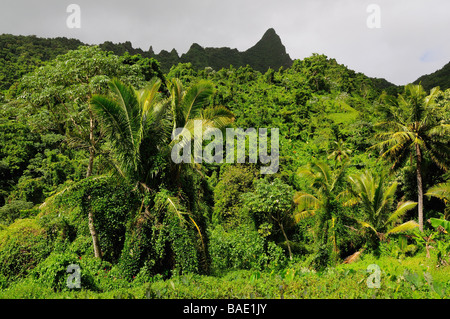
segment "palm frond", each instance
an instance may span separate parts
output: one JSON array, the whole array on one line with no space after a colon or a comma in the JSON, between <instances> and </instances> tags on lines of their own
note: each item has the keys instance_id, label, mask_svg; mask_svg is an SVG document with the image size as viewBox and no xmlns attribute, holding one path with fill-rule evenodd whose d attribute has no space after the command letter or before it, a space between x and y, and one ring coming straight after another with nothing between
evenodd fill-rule
<instances>
[{"instance_id":1,"label":"palm frond","mask_svg":"<svg viewBox=\"0 0 450 319\"><path fill-rule=\"evenodd\" d=\"M432 196L448 202L450 201L450 183L449 181L447 182L438 184L430 188L425 195L430 196Z\"/></svg>"},{"instance_id":2,"label":"palm frond","mask_svg":"<svg viewBox=\"0 0 450 319\"><path fill-rule=\"evenodd\" d=\"M359 223L362 227L367 228L368 228L374 231L376 235L378 233L376 229L373 226L366 222L361 220L355 219L357 223Z\"/></svg>"},{"instance_id":3,"label":"palm frond","mask_svg":"<svg viewBox=\"0 0 450 319\"><path fill-rule=\"evenodd\" d=\"M189 88L183 98L181 105L180 105L184 119L184 123L179 123L182 125L187 122L188 119L194 118L199 116L202 109L206 106L209 99L213 92L213 85L208 81L202 80Z\"/></svg>"},{"instance_id":4,"label":"palm frond","mask_svg":"<svg viewBox=\"0 0 450 319\"><path fill-rule=\"evenodd\" d=\"M359 199L358 199L356 194L350 189L346 189L338 194L337 197L338 200L342 201L342 205L346 207L350 207L354 206L359 203Z\"/></svg>"},{"instance_id":5,"label":"palm frond","mask_svg":"<svg viewBox=\"0 0 450 319\"><path fill-rule=\"evenodd\" d=\"M126 117L128 124L127 128L128 128L130 136L133 140L133 144L136 145L141 136L141 119L142 109L139 104L137 93L131 85L127 85L124 83L114 78L109 84L110 88L114 95L115 99L119 105L123 108L124 112L122 114Z\"/></svg>"},{"instance_id":6,"label":"palm frond","mask_svg":"<svg viewBox=\"0 0 450 319\"><path fill-rule=\"evenodd\" d=\"M306 218L310 217L315 216L316 211L320 206L320 200L313 195L303 192L297 192L294 196L293 200L297 207L293 214L294 218L297 223Z\"/></svg>"},{"instance_id":7,"label":"palm frond","mask_svg":"<svg viewBox=\"0 0 450 319\"><path fill-rule=\"evenodd\" d=\"M316 197L314 195L303 192L297 192L294 196L293 200L296 205L301 209L299 210L310 209L317 209L320 205L320 200Z\"/></svg>"},{"instance_id":8,"label":"palm frond","mask_svg":"<svg viewBox=\"0 0 450 319\"><path fill-rule=\"evenodd\" d=\"M233 113L223 106L215 106L213 107L209 107L203 110L200 115L199 118L206 120L206 127L211 127L215 128L222 129L230 125L234 121L235 117Z\"/></svg>"},{"instance_id":9,"label":"palm frond","mask_svg":"<svg viewBox=\"0 0 450 319\"><path fill-rule=\"evenodd\" d=\"M390 215L385 224L389 224L391 222L395 221L399 218L403 216L405 213L414 208L417 206L417 202L409 201L408 201L399 205L397 209Z\"/></svg>"},{"instance_id":10,"label":"palm frond","mask_svg":"<svg viewBox=\"0 0 450 319\"><path fill-rule=\"evenodd\" d=\"M108 135L112 137L113 135L120 136L120 138L110 138L112 144L124 151L129 151L134 150L133 139L129 125L128 116L125 109L120 106L116 101L105 96L94 95L90 101L92 107L102 125L102 128L106 130Z\"/></svg>"},{"instance_id":11,"label":"palm frond","mask_svg":"<svg viewBox=\"0 0 450 319\"><path fill-rule=\"evenodd\" d=\"M411 220L407 222L406 222L391 229L386 233L386 235L402 233L413 229L420 226L419 225L416 221Z\"/></svg>"},{"instance_id":12,"label":"palm frond","mask_svg":"<svg viewBox=\"0 0 450 319\"><path fill-rule=\"evenodd\" d=\"M302 211L295 211L293 215L295 222L298 223L307 218L314 217L316 213L316 210L304 210Z\"/></svg>"}]
</instances>

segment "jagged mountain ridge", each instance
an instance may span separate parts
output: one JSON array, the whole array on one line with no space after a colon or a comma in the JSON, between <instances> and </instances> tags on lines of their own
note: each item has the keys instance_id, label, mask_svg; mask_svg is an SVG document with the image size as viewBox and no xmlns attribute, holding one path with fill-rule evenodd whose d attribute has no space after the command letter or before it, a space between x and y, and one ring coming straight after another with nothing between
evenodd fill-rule
<instances>
[{"instance_id":1,"label":"jagged mountain ridge","mask_svg":"<svg viewBox=\"0 0 450 319\"><path fill-rule=\"evenodd\" d=\"M291 66L293 62L286 50L280 38L272 27L265 32L263 36L254 46L243 52L227 47L216 48L210 47L205 48L196 43L192 44L189 50L180 56L175 49L171 51L162 50L159 54L155 54L151 46L148 51L133 48L130 42L115 44L108 41L99 45L102 49L114 52L119 55L124 54L126 50L131 54L140 54L145 57L149 57L157 59L160 63L163 72L168 72L172 66L178 63L191 63L195 69L202 69L206 67L210 67L216 70L227 68L231 65L238 67L249 65L254 69L261 72L266 72L269 68L278 69L282 66L286 68Z\"/></svg>"},{"instance_id":2,"label":"jagged mountain ridge","mask_svg":"<svg viewBox=\"0 0 450 319\"><path fill-rule=\"evenodd\" d=\"M127 41L123 43L114 43L107 41L98 45L102 49L121 56L127 52L132 55L139 54L144 57L154 58L159 61L163 72L167 73L174 64L190 62L197 69L208 67L218 70L222 68L237 67L248 65L261 72L265 72L269 67L276 70L281 66L288 67L292 65L293 61L290 57L275 30L270 27L256 44L243 52L227 47L216 48L204 47L194 42L188 51L180 56L175 48L170 51L163 50L156 55L151 46L147 51L137 48L133 48L131 42ZM71 39L63 37L53 38L43 38L35 36L27 36L3 34L0 37L0 92L7 89L24 74L46 61L53 59L56 55L63 54L70 50L76 49L79 45L87 45L77 39ZM433 73L422 76L412 83L421 83L426 90L439 85L442 90L450 88L450 62L441 69ZM394 91L401 88L383 79L374 79L376 87Z\"/></svg>"}]
</instances>

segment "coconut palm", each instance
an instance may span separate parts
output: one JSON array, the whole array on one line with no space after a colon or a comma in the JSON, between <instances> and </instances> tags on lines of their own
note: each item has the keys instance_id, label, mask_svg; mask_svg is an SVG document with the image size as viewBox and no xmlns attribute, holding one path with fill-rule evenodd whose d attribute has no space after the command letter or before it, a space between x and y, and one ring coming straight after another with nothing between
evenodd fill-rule
<instances>
[{"instance_id":1,"label":"coconut palm","mask_svg":"<svg viewBox=\"0 0 450 319\"><path fill-rule=\"evenodd\" d=\"M202 81L185 90L180 80L174 78L168 85L170 95L167 99L158 93L161 84L160 80L155 80L145 89L138 91L116 80L112 81L110 85L112 96L93 96L91 103L105 131L113 152L114 163L120 175L131 181L136 182L145 189L161 169L158 165L163 157L170 165L174 165L169 159L171 149L177 141L179 136L183 134L182 130L189 130L191 140L185 140L185 143L191 143L194 138L194 122L199 121L202 126L202 133L208 129L215 128L223 129L233 121L234 115L223 106L206 107L213 90L212 85L208 82ZM182 128L178 134L174 134L176 128ZM195 143L201 143L197 139Z\"/></svg>"},{"instance_id":2,"label":"coconut palm","mask_svg":"<svg viewBox=\"0 0 450 319\"><path fill-rule=\"evenodd\" d=\"M404 93L395 98L386 98L385 121L375 124L382 131L375 136L381 141L372 147L380 149L382 158L386 157L392 160L392 169L396 169L403 166L408 159L415 159L418 196L418 215L420 230L423 231L423 198L422 165L425 153L442 169L446 170L448 167L448 154L450 154L449 138L450 134L450 124L441 119L440 114L440 108L436 102L436 98L440 93L439 88L433 88L428 96L426 92L421 85L406 85Z\"/></svg>"},{"instance_id":3,"label":"coconut palm","mask_svg":"<svg viewBox=\"0 0 450 319\"><path fill-rule=\"evenodd\" d=\"M186 89L179 79L175 78L170 80L167 84L170 96L167 102L171 110L173 122L173 131L172 140L169 144L170 150L176 144L183 146L183 143L193 143L199 150L202 146L202 140L194 138L196 133L205 134L208 130L215 129L223 130L234 121L234 114L223 106L214 106L206 107L213 93L213 85L207 81L200 81ZM181 165L170 162L170 175L178 181L182 170L188 166ZM187 131L192 139L184 139L180 144L179 140ZM195 132L195 122L202 127L200 132ZM191 152L191 163L194 164L194 152Z\"/></svg>"},{"instance_id":4,"label":"coconut palm","mask_svg":"<svg viewBox=\"0 0 450 319\"><path fill-rule=\"evenodd\" d=\"M364 218L360 219L356 219L360 225L371 230L373 235L377 235L379 240L383 240L386 236L406 231L419 226L415 221L408 221L399 225L397 222L405 213L417 206L417 202L408 201L401 203L394 209L395 194L398 186L397 182L387 184L383 175L375 177L368 171L361 174L353 174L349 176L350 186L350 198L344 204L344 206L351 206L360 205L364 214Z\"/></svg>"},{"instance_id":5,"label":"coconut palm","mask_svg":"<svg viewBox=\"0 0 450 319\"><path fill-rule=\"evenodd\" d=\"M334 161L338 163L342 163L344 161L349 159L349 155L353 152L352 151L351 149L347 147L347 143L345 143L342 139L338 139L340 140L333 141L331 147L331 151L332 151L327 158L329 159L333 159Z\"/></svg>"},{"instance_id":6,"label":"coconut palm","mask_svg":"<svg viewBox=\"0 0 450 319\"><path fill-rule=\"evenodd\" d=\"M339 185L343 180L345 169L345 165L339 169L332 170L328 164L323 162L315 162L309 164L307 168L299 170L298 177L305 178L312 180L310 186L315 190L314 194L300 191L295 194L293 199L296 206L294 213L294 218L297 223L306 218L317 216L318 220L318 229L320 236L319 241L322 245L332 241L333 246L333 250L337 255L337 249L335 227L337 218L334 214L335 204L339 194Z\"/></svg>"},{"instance_id":7,"label":"coconut palm","mask_svg":"<svg viewBox=\"0 0 450 319\"><path fill-rule=\"evenodd\" d=\"M180 172L184 164L174 164L170 159L171 148L178 137L174 132L176 127L191 132L191 140L194 136L194 121L201 121L204 131L216 127L221 129L233 121L233 114L224 107L209 107L205 108L212 93L212 85L206 82L202 82L192 85L188 90L184 90L180 80L174 79L168 84L170 96L166 98L159 93L161 83L160 79L155 79L145 88L139 91L115 79L110 82L110 95L94 95L90 101L92 108L100 122L111 151L111 160L119 176L131 183L135 184L142 193L150 193L157 189L162 181L158 178L163 172L169 174L171 182L174 178L181 189ZM202 240L201 232L197 224L181 203L179 198L167 195L164 202L159 201L155 207L157 211L165 210L176 213L181 220L183 215L188 217L197 230ZM141 206L145 216L149 216L148 206L143 209L144 199ZM177 174L171 175L174 170ZM191 143L190 139L185 143Z\"/></svg>"},{"instance_id":8,"label":"coconut palm","mask_svg":"<svg viewBox=\"0 0 450 319\"><path fill-rule=\"evenodd\" d=\"M143 90L137 91L132 87L117 80L112 80L109 85L111 92L110 96L94 95L90 100L91 105L106 135L106 139L112 151L111 158L118 174L125 179L136 184L140 189L148 189L151 180L161 169L156 165L171 134L171 123L168 116L170 112L166 104L161 102L158 91L161 84L161 80L155 80Z\"/></svg>"}]
</instances>

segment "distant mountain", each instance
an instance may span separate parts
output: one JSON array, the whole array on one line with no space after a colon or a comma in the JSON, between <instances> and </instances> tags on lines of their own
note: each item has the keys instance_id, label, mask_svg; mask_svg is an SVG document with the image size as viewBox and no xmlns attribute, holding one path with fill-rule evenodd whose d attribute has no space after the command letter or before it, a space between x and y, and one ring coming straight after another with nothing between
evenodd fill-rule
<instances>
[{"instance_id":1,"label":"distant mountain","mask_svg":"<svg viewBox=\"0 0 450 319\"><path fill-rule=\"evenodd\" d=\"M202 46L196 43L192 44L188 51L180 56L174 48L170 51L163 50L156 55L151 45L147 51L140 48L134 48L129 41L122 43L114 43L107 41L98 45L102 50L111 51L115 54L121 56L127 52L132 55L139 54L144 57L153 58L159 61L162 72L167 73L173 65L190 62L196 70L208 67L218 70L228 68L232 65L237 68L248 64L254 69L265 73L269 67L277 71L282 65L285 69L294 64L282 42L274 29L269 28L255 45L243 52L227 47L215 48ZM54 38L42 38L34 36L26 36L4 34L0 36L0 92L6 90L23 75L31 71L45 62L54 58L58 55L66 53L70 50L76 49L81 45L87 45L76 39L69 39L64 37ZM450 62L440 70L421 77L413 83L421 82L427 90L437 85L444 89L450 88ZM382 79L372 78L373 85L378 89L396 95L402 88Z\"/></svg>"},{"instance_id":2,"label":"distant mountain","mask_svg":"<svg viewBox=\"0 0 450 319\"><path fill-rule=\"evenodd\" d=\"M291 66L293 62L290 57L286 52L286 50L280 38L273 28L267 30L261 39L256 45L243 52L244 65L249 64L252 68L261 72L266 72L269 67L273 69L278 69L282 66L286 68Z\"/></svg>"},{"instance_id":3,"label":"distant mountain","mask_svg":"<svg viewBox=\"0 0 450 319\"><path fill-rule=\"evenodd\" d=\"M265 72L270 68L278 70L282 66L286 68L290 67L293 62L287 53L285 48L280 38L274 29L270 28L256 44L246 51L242 52L227 47L215 48L203 47L197 43L192 44L188 51L180 56L174 48L171 52L163 50L158 54L154 53L152 47L147 51L133 48L130 42L115 44L109 41L99 45L104 50L113 52L119 56L127 52L131 54L139 54L144 57L155 58L161 65L161 70L167 73L173 65L180 63L186 63L190 62L195 69L203 69L207 67L211 67L215 70L219 70L223 68L227 68L231 65L238 67L249 65L255 70Z\"/></svg>"},{"instance_id":4,"label":"distant mountain","mask_svg":"<svg viewBox=\"0 0 450 319\"><path fill-rule=\"evenodd\" d=\"M442 68L433 73L419 77L416 81L412 83L417 84L421 83L424 88L428 90L432 89L434 87L439 86L441 90L445 90L449 88L450 88L450 62L447 64Z\"/></svg>"},{"instance_id":5,"label":"distant mountain","mask_svg":"<svg viewBox=\"0 0 450 319\"><path fill-rule=\"evenodd\" d=\"M102 50L111 51L115 54L121 56L127 52L131 55L139 54L144 57L153 58L159 61L162 72L167 73L174 64L191 62L195 69L203 69L208 66L216 70L228 68L232 65L237 68L243 66L249 65L254 69L264 73L270 68L277 70L282 66L286 68L290 67L293 63L275 30L271 28L267 30L261 39L254 46L243 52L226 47L218 48L203 47L195 42L186 53L180 56L174 48L170 51L163 50L156 55L151 46L148 51L133 47L130 41L116 44L108 41L98 45ZM70 50L74 50L85 44L79 40L62 37L54 38L43 38L35 36L26 36L6 34L0 34L0 92L5 91L15 82L25 74L40 66L46 61L54 59L58 55L66 53Z\"/></svg>"},{"instance_id":6,"label":"distant mountain","mask_svg":"<svg viewBox=\"0 0 450 319\"><path fill-rule=\"evenodd\" d=\"M278 70L282 66L286 68L291 66L293 62L288 54L280 38L276 33L274 29L270 28L265 33L261 39L254 46L243 52L228 47L214 48L208 47L204 48L195 42L186 53L179 56L175 49L170 52L163 50L158 54L154 53L152 47L147 51L139 49L134 49L129 42L115 44L108 42L99 45L104 50L111 51L120 56L126 52L132 54L140 54L145 57L151 57L156 59L160 62L162 71L167 73L173 65L180 63L191 63L195 69L202 69L206 67L210 67L216 70L227 68L231 65L238 67L249 65L254 69L261 72L265 72L270 68Z\"/></svg>"}]
</instances>

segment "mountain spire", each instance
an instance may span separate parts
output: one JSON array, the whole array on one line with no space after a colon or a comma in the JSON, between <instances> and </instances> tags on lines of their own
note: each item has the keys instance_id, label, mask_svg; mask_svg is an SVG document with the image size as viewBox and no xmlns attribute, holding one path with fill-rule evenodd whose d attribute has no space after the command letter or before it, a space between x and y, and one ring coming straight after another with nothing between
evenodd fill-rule
<instances>
[{"instance_id":1,"label":"mountain spire","mask_svg":"<svg viewBox=\"0 0 450 319\"><path fill-rule=\"evenodd\" d=\"M255 45L244 52L244 63L251 65L255 69L261 72L265 72L268 68L277 69L282 66L286 68L291 66L293 62L287 53L285 47L282 43L281 39L273 28L269 28L264 34L263 36Z\"/></svg>"}]
</instances>

